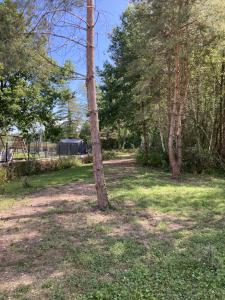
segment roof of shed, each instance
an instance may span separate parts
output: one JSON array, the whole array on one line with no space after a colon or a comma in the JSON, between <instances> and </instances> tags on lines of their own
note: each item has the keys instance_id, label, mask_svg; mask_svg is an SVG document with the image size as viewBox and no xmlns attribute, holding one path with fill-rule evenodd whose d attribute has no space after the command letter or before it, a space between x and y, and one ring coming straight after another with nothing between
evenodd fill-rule
<instances>
[{"instance_id":1,"label":"roof of shed","mask_svg":"<svg viewBox=\"0 0 225 300\"><path fill-rule=\"evenodd\" d=\"M61 138L60 143L71 143L69 144L73 143L71 144L75 143L74 144L83 142L83 140L78 138L71 139L67 138L66 139L62 139Z\"/></svg>"}]
</instances>

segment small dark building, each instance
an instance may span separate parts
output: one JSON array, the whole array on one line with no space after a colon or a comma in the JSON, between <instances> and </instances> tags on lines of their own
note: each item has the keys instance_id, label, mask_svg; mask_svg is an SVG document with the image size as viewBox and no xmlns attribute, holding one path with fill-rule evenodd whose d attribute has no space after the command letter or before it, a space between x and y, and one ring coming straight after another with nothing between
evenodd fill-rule
<instances>
[{"instance_id":1,"label":"small dark building","mask_svg":"<svg viewBox=\"0 0 225 300\"><path fill-rule=\"evenodd\" d=\"M57 154L62 156L65 155L65 156L70 155L79 155L86 154L87 152L87 145L82 139L76 138L72 139L69 138L65 139L60 140L57 146Z\"/></svg>"}]
</instances>

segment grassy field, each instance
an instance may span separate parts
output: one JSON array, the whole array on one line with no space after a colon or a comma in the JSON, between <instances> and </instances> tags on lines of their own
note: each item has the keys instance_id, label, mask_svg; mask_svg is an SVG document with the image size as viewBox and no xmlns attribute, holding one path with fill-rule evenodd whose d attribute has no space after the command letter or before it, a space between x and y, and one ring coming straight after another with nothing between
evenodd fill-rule
<instances>
[{"instance_id":1,"label":"grassy field","mask_svg":"<svg viewBox=\"0 0 225 300\"><path fill-rule=\"evenodd\" d=\"M8 209L10 207L18 201L24 198L31 193L39 190L40 189L46 188L51 186L62 185L68 184L72 182L83 182L90 181L92 176L92 169L91 165L83 165L81 166L77 166L70 169L65 169L53 172L50 172L39 175L30 176L27 180L28 185L24 188L24 178L12 181L4 185L2 194L0 188L0 211L4 209Z\"/></svg>"},{"instance_id":2,"label":"grassy field","mask_svg":"<svg viewBox=\"0 0 225 300\"><path fill-rule=\"evenodd\" d=\"M134 165L118 164L106 166L107 181L111 201L114 209L104 212L97 210L93 199L87 197L86 201L70 201L52 202L49 213L20 217L17 229L13 227L14 218L2 220L0 230L3 235L11 234L15 235L12 243L5 249L3 262L0 263L0 277L8 281L8 285L0 293L0 299L45 299L64 300L71 299L122 300L191 299L225 299L225 179L211 176L195 176L187 175L179 182L172 181L169 174L160 171L141 168ZM63 185L79 182L89 185L92 180L91 165L32 177L30 181L32 187L25 191L20 182L11 183L6 187L5 202L10 199L14 201L28 192L32 192L43 187ZM28 231L29 237L20 237Z\"/></svg>"}]
</instances>

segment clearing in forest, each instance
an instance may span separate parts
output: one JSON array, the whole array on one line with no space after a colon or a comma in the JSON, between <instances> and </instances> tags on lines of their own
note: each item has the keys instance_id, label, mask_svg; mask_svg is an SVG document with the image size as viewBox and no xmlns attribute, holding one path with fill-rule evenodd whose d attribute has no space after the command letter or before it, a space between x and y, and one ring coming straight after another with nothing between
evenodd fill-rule
<instances>
[{"instance_id":1,"label":"clearing in forest","mask_svg":"<svg viewBox=\"0 0 225 300\"><path fill-rule=\"evenodd\" d=\"M197 176L185 175L182 181L178 182L171 181L169 173L139 167L130 158L105 162L107 182L113 209L103 212L96 209L96 201L91 166L84 166L31 177L29 193L27 196L18 181L7 187L0 213L0 299L117 299L225 299L225 255L224 251L225 239L225 179L211 176ZM9 192L17 186L17 194Z\"/></svg>"}]
</instances>

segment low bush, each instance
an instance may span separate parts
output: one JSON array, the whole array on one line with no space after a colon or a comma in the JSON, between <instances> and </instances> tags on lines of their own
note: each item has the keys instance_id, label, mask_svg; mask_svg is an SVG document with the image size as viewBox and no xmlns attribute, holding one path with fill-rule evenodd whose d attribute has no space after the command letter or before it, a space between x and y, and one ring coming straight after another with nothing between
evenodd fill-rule
<instances>
[{"instance_id":1,"label":"low bush","mask_svg":"<svg viewBox=\"0 0 225 300\"><path fill-rule=\"evenodd\" d=\"M157 167L164 168L162 169L167 169L169 164L167 155L164 153L157 152L153 151L150 151L146 156L146 153L141 149L138 150L136 157L137 163L138 163L144 166Z\"/></svg>"},{"instance_id":2,"label":"low bush","mask_svg":"<svg viewBox=\"0 0 225 300\"><path fill-rule=\"evenodd\" d=\"M1 194L5 192L5 184L7 180L7 173L5 169L4 168L0 168L0 194Z\"/></svg>"},{"instance_id":3,"label":"low bush","mask_svg":"<svg viewBox=\"0 0 225 300\"><path fill-rule=\"evenodd\" d=\"M103 159L104 160L108 160L116 158L117 155L115 151L103 151L102 155ZM81 157L81 159L82 163L84 164L88 164L93 162L93 158L92 154L88 154Z\"/></svg>"},{"instance_id":4,"label":"low bush","mask_svg":"<svg viewBox=\"0 0 225 300\"><path fill-rule=\"evenodd\" d=\"M53 171L58 170L70 168L74 166L82 164L81 163L81 161L76 158L62 158L64 159L44 160L20 161L15 162L11 162L7 164L4 164L0 169L0 178L4 178L4 181L11 180L25 176L35 175L49 171Z\"/></svg>"},{"instance_id":5,"label":"low bush","mask_svg":"<svg viewBox=\"0 0 225 300\"><path fill-rule=\"evenodd\" d=\"M200 152L193 148L188 148L190 149L185 150L183 154L183 169L190 172L195 173L204 173L202 172L208 173L216 169L220 169L220 166L216 164L216 160L214 156L210 156L207 152L198 153Z\"/></svg>"},{"instance_id":6,"label":"low bush","mask_svg":"<svg viewBox=\"0 0 225 300\"><path fill-rule=\"evenodd\" d=\"M22 184L23 188L30 188L31 186L30 181L29 183L29 178L26 176L22 178Z\"/></svg>"},{"instance_id":7,"label":"low bush","mask_svg":"<svg viewBox=\"0 0 225 300\"><path fill-rule=\"evenodd\" d=\"M108 160L116 158L117 155L115 151L103 151L103 160Z\"/></svg>"},{"instance_id":8,"label":"low bush","mask_svg":"<svg viewBox=\"0 0 225 300\"><path fill-rule=\"evenodd\" d=\"M182 170L187 172L196 173L201 174L199 173L204 173L208 174L217 172L223 169L224 171L224 164L218 159L214 156L210 155L206 152L202 151L202 153L193 148L190 148L183 151ZM137 163L144 166L148 166L152 167L161 168L165 170L169 170L169 162L168 155L165 153L153 151L150 151L147 155L143 150L139 149L136 156Z\"/></svg>"},{"instance_id":9,"label":"low bush","mask_svg":"<svg viewBox=\"0 0 225 300\"><path fill-rule=\"evenodd\" d=\"M7 172L5 168L1 167L0 168L0 185L5 183L7 179Z\"/></svg>"},{"instance_id":10,"label":"low bush","mask_svg":"<svg viewBox=\"0 0 225 300\"><path fill-rule=\"evenodd\" d=\"M88 164L93 162L93 156L91 154L87 154L87 155L81 157L81 160L83 164Z\"/></svg>"}]
</instances>

